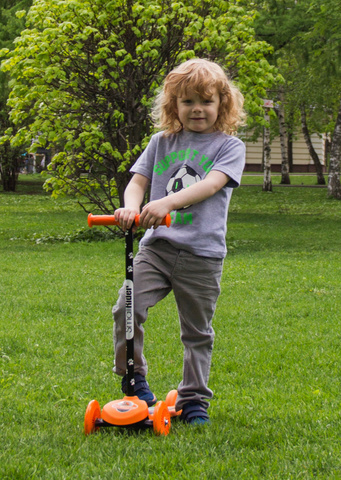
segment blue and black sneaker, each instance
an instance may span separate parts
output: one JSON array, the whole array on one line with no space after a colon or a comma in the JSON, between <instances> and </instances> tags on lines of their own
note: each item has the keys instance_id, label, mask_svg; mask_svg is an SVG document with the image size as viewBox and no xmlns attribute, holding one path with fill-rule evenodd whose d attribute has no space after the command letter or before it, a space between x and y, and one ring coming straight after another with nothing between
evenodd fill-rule
<instances>
[{"instance_id":1,"label":"blue and black sneaker","mask_svg":"<svg viewBox=\"0 0 341 480\"><path fill-rule=\"evenodd\" d=\"M197 402L191 401L184 405L182 409L182 412L180 416L180 420L191 425L206 425L210 424L209 414L208 416L207 410L204 406Z\"/></svg>"},{"instance_id":2,"label":"blue and black sneaker","mask_svg":"<svg viewBox=\"0 0 341 480\"><path fill-rule=\"evenodd\" d=\"M141 400L145 401L149 407L153 405L158 401L154 394L150 391L149 385L144 376L139 374L135 374L134 377L135 381L134 390L134 394ZM126 374L122 380L122 392L126 394L127 392L127 387Z\"/></svg>"}]
</instances>

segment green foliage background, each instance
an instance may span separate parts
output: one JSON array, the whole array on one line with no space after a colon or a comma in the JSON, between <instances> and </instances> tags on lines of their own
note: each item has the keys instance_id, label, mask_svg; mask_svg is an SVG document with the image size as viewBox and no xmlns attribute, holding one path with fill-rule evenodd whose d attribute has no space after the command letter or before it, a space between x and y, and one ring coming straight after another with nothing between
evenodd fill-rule
<instances>
[{"instance_id":1,"label":"green foliage background","mask_svg":"<svg viewBox=\"0 0 341 480\"><path fill-rule=\"evenodd\" d=\"M11 139L12 145L28 144L33 137L37 145L54 148L56 154L50 168L53 176L47 183L56 195L73 191L84 195L102 211L112 211L122 199L129 176L127 169L136 159L153 131L149 117L151 103L165 74L180 62L195 56L203 56L220 62L244 93L251 120L263 123L262 101L267 89L278 77L275 68L269 65L265 57L271 48L264 42L256 40L253 25L255 13L236 2L212 1L193 1L178 2L117 0L113 1L45 0L34 3L27 16L27 27L16 41L15 50L5 53L9 59L3 61L3 69L11 74L10 115L18 130L9 129L3 138Z\"/></svg>"}]
</instances>

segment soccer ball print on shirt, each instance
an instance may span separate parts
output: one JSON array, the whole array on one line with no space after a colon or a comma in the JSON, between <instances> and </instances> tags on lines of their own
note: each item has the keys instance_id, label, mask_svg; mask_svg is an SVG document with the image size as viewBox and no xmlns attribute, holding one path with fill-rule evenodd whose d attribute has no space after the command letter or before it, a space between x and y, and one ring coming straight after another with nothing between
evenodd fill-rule
<instances>
[{"instance_id":1,"label":"soccer ball print on shirt","mask_svg":"<svg viewBox=\"0 0 341 480\"><path fill-rule=\"evenodd\" d=\"M195 170L187 165L183 166L173 174L167 184L166 189L166 196L173 194L182 190L200 181L201 177L195 172ZM188 205L183 208L187 208L191 205Z\"/></svg>"}]
</instances>

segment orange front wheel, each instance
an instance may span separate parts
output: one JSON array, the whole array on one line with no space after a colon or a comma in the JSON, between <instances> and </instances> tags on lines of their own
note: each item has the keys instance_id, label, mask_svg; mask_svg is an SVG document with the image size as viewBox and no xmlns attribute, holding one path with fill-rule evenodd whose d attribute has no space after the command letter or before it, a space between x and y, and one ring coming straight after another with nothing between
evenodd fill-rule
<instances>
[{"instance_id":1,"label":"orange front wheel","mask_svg":"<svg viewBox=\"0 0 341 480\"><path fill-rule=\"evenodd\" d=\"M168 435L171 425L171 421L170 414L168 408L164 402L159 401L154 408L153 421L153 430L156 435L164 435L164 436Z\"/></svg>"},{"instance_id":2,"label":"orange front wheel","mask_svg":"<svg viewBox=\"0 0 341 480\"><path fill-rule=\"evenodd\" d=\"M100 406L97 400L93 400L91 401L90 401L87 407L84 420L84 431L85 435L88 435L95 432L99 427L94 426L97 419L101 419L101 411Z\"/></svg>"}]
</instances>

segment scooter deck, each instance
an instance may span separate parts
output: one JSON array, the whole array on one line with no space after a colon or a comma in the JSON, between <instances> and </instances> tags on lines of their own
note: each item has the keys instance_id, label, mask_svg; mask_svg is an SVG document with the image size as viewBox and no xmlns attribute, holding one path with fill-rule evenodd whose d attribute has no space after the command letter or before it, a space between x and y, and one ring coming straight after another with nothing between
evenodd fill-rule
<instances>
[{"instance_id":1,"label":"scooter deck","mask_svg":"<svg viewBox=\"0 0 341 480\"><path fill-rule=\"evenodd\" d=\"M85 414L84 425L84 431L86 435L93 433L101 428L116 427L121 427L135 429L139 429L152 427L156 435L168 435L171 424L171 414L165 402L160 401L153 407L148 408L147 403L135 397L124 397L123 399L110 402L105 405L101 411L99 404L97 400L93 400L89 403Z\"/></svg>"}]
</instances>

